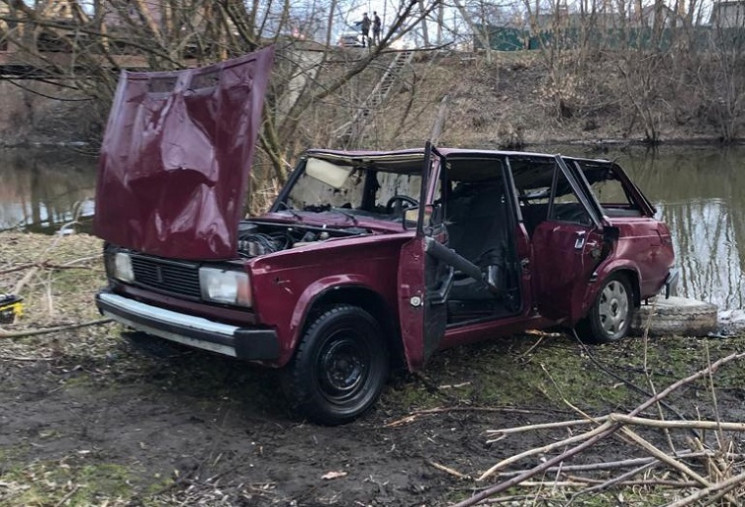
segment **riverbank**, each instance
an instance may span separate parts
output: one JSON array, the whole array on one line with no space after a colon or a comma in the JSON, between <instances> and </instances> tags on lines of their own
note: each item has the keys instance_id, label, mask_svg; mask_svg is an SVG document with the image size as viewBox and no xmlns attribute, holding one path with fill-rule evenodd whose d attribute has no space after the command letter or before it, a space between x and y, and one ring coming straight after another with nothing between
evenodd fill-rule
<instances>
[{"instance_id":1,"label":"riverbank","mask_svg":"<svg viewBox=\"0 0 745 507\"><path fill-rule=\"evenodd\" d=\"M416 54L409 74L402 74L403 86L389 98L385 108L370 113L367 133L360 142L366 147L395 147L419 145L428 138L444 100L448 105L440 139L440 145L521 148L527 146L576 143L599 147L627 145L742 143L745 118L740 103L726 103L727 93L737 93L739 83L745 81L742 69L737 68L725 79L720 76L728 69L723 62L701 54L678 58L668 54L643 54L632 52L601 52L551 51L494 52L491 64L483 54L423 51ZM349 83L361 101L377 80L380 70L370 69ZM348 117L355 111L346 99L322 104L332 111L323 120ZM330 128L315 124L311 135L318 138ZM723 89L728 82L734 85L735 91Z\"/></svg>"},{"instance_id":2,"label":"riverbank","mask_svg":"<svg viewBox=\"0 0 745 507\"><path fill-rule=\"evenodd\" d=\"M598 148L643 144L696 145L745 143L745 101L738 100L741 81L745 83L745 66L734 65L732 73L714 55L692 54L682 59L670 54L640 54L633 52L561 52L531 51L493 52L491 63L483 53L418 50L385 102L367 114L364 135L353 141L352 147L389 149L422 145L429 137L444 99L448 105L439 144L454 146L517 148L558 144L580 144ZM85 97L44 83L22 81L22 87L0 81L0 147L83 143L98 144L106 118L99 112L107 110L104 97ZM280 140L289 159L307 147L340 147L345 143L338 130L353 117L386 69L392 54L385 53L378 62L352 78L336 92L315 103L302 114L299 130L289 139ZM330 57L319 73L329 80L357 66L362 53L350 48ZM277 67L274 77L281 92L283 70Z\"/></svg>"}]
</instances>

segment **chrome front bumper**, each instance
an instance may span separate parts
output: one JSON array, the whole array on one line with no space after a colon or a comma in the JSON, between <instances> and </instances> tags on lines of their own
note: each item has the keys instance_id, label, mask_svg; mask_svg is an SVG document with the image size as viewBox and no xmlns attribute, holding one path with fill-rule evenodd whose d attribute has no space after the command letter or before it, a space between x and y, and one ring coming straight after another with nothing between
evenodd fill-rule
<instances>
[{"instance_id":1,"label":"chrome front bumper","mask_svg":"<svg viewBox=\"0 0 745 507\"><path fill-rule=\"evenodd\" d=\"M102 314L114 320L137 330L192 347L198 348L225 355L247 360L276 360L280 354L279 342L275 331L271 329L245 328L213 321L204 318L169 310L144 303L112 293L107 289L96 294L96 304Z\"/></svg>"}]
</instances>

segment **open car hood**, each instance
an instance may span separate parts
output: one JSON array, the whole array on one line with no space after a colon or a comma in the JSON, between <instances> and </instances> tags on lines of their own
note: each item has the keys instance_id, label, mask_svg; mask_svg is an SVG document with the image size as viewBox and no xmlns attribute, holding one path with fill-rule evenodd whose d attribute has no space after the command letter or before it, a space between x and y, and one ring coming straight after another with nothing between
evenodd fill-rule
<instances>
[{"instance_id":1,"label":"open car hood","mask_svg":"<svg viewBox=\"0 0 745 507\"><path fill-rule=\"evenodd\" d=\"M105 132L99 162L94 227L95 234L105 240L124 247L164 257L198 260L235 258L237 254L237 229L242 213L252 157L261 122L262 108L273 57L272 47L242 57L202 68L170 72L122 72Z\"/></svg>"}]
</instances>

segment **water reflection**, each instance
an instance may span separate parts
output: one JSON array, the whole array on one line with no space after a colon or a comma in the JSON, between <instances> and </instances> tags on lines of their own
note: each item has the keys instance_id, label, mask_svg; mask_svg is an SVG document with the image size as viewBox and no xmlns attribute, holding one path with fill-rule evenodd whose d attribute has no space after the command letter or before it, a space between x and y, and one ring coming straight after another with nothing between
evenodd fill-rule
<instances>
[{"instance_id":1,"label":"water reflection","mask_svg":"<svg viewBox=\"0 0 745 507\"><path fill-rule=\"evenodd\" d=\"M742 282L745 256L745 148L720 149L715 147L701 148L664 147L652 152L643 149L613 150L600 154L587 152L584 147L552 147L545 150L573 155L617 159L657 207L658 212L671 228L681 275L680 295L711 301L723 308L745 308ZM54 232L73 218L75 207L83 203L83 213L92 213L95 184L95 159L75 155L68 151L18 151L0 152L0 230L25 225L36 231Z\"/></svg>"},{"instance_id":2,"label":"water reflection","mask_svg":"<svg viewBox=\"0 0 745 507\"><path fill-rule=\"evenodd\" d=\"M655 151L635 150L607 154L617 158L638 185L655 204L659 214L668 224L672 232L678 265L681 269L680 294L717 304L721 308L744 308L742 280L745 245L745 150L741 147L725 149L712 147L698 148L667 147Z\"/></svg>"},{"instance_id":3,"label":"water reflection","mask_svg":"<svg viewBox=\"0 0 745 507\"><path fill-rule=\"evenodd\" d=\"M56 150L18 150L0 151L0 230L22 227L34 231L50 233L60 229L63 225L72 221L77 216L90 216L93 212L93 199L95 192L95 166L96 162L93 158L75 154L68 149L62 148Z\"/></svg>"}]
</instances>

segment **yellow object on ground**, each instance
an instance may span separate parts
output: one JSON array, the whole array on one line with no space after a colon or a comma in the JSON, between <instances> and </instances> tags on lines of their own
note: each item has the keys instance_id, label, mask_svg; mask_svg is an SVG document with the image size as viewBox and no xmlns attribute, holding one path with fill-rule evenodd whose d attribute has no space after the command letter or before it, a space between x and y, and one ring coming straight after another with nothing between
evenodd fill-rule
<instances>
[{"instance_id":1,"label":"yellow object on ground","mask_svg":"<svg viewBox=\"0 0 745 507\"><path fill-rule=\"evenodd\" d=\"M3 295L0 295L0 324L12 324L16 318L20 318L22 316L23 310L22 298L11 294L7 294Z\"/></svg>"}]
</instances>

